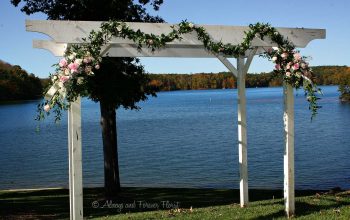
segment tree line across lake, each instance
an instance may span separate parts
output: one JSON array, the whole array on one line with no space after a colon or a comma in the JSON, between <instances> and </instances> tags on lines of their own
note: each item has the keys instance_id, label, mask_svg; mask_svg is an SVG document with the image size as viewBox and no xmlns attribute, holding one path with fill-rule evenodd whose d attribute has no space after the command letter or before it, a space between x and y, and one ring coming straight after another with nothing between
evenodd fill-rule
<instances>
[{"instance_id":1,"label":"tree line across lake","mask_svg":"<svg viewBox=\"0 0 350 220\"><path fill-rule=\"evenodd\" d=\"M207 73L185 74L149 74L151 81L150 83L161 91L188 90L221 89L229 89L236 88L237 84L236 77L234 77L232 73L226 72L222 72L218 73ZM21 100L25 100L41 98L43 90L48 85L48 79L40 79L33 74L29 74L18 65L13 66L0 60L0 101ZM350 100L350 67L344 66L315 66L313 69L317 85L339 85L339 89L341 93L341 99L344 101ZM272 72L268 73L252 74L247 74L246 81L246 87L265 87L282 86L282 80L275 77Z\"/></svg>"},{"instance_id":2,"label":"tree line across lake","mask_svg":"<svg viewBox=\"0 0 350 220\"><path fill-rule=\"evenodd\" d=\"M40 79L33 74L29 74L24 70L20 66L16 65L13 66L7 63L0 60L0 101L5 101L26 100L37 99L42 97L43 89L42 83Z\"/></svg>"},{"instance_id":3,"label":"tree line across lake","mask_svg":"<svg viewBox=\"0 0 350 220\"><path fill-rule=\"evenodd\" d=\"M186 74L150 74L151 79L151 84L157 87L162 91L187 90L214 89L225 89L236 88L237 84L236 77L234 77L232 73L226 72L221 72L219 73L208 73ZM318 85L332 85L349 84L350 78L350 67L344 66L318 66L312 68L315 75L315 80ZM246 81L246 88L265 87L269 87L282 86L282 79L274 77L274 74L272 72L268 73L252 74L247 74Z\"/></svg>"}]
</instances>

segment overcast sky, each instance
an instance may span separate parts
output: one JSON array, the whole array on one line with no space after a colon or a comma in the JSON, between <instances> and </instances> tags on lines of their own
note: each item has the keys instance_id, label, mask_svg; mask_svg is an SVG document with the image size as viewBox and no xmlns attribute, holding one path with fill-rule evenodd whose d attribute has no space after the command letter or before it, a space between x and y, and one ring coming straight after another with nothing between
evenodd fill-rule
<instances>
[{"instance_id":1,"label":"overcast sky","mask_svg":"<svg viewBox=\"0 0 350 220\"><path fill-rule=\"evenodd\" d=\"M267 22L276 27L297 27L326 29L327 35L326 40L315 40L310 43L307 48L302 50L302 55L312 56L311 65L345 65L350 66L350 12L350 0L321 0L285 1L261 0L219 0L215 1L191 0L165 0L158 14L170 23L178 23L182 20L186 19L197 24L247 25L258 22ZM44 50L32 48L32 39L49 39L44 35L25 31L25 19L46 19L46 15L40 14L27 16L11 5L9 0L0 0L0 59L15 65L19 65L26 70L41 77L47 77L53 69L51 65L57 62L59 58ZM186 73L226 71L225 67L216 59L162 58L143 58L142 61L149 73ZM272 71L272 64L261 58L255 57L249 72Z\"/></svg>"}]
</instances>

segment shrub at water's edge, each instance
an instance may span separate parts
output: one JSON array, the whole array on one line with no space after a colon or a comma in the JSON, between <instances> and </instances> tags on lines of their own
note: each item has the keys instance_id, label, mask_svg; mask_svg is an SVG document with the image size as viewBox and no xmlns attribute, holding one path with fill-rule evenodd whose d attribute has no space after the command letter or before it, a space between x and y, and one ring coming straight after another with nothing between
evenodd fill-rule
<instances>
[{"instance_id":1,"label":"shrub at water's edge","mask_svg":"<svg viewBox=\"0 0 350 220\"><path fill-rule=\"evenodd\" d=\"M12 65L7 63L0 60L0 102L6 101L29 100L37 99L42 97L43 88L40 79L33 74L29 74L18 65Z\"/></svg>"},{"instance_id":2,"label":"shrub at water's edge","mask_svg":"<svg viewBox=\"0 0 350 220\"><path fill-rule=\"evenodd\" d=\"M350 74L348 78L348 79L339 85L339 92L341 93L339 99L343 102L350 102Z\"/></svg>"}]
</instances>

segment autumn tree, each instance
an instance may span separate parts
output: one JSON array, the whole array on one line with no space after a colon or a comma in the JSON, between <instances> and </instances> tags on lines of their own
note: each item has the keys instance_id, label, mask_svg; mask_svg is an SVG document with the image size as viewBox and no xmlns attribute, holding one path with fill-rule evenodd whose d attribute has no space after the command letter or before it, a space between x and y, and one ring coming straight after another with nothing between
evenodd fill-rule
<instances>
[{"instance_id":1,"label":"autumn tree","mask_svg":"<svg viewBox=\"0 0 350 220\"><path fill-rule=\"evenodd\" d=\"M106 196L115 196L120 190L120 178L119 174L116 117L116 109L122 107L129 109L138 109L137 102L147 99L147 95L155 95L155 88L148 85L150 80L143 68L135 58L104 58L101 65L101 69L95 73L95 77L88 82L87 97L95 101L100 103L104 159L104 173ZM58 1L54 0L10 0L13 5L21 7L21 11L29 15L35 13L40 12L46 14L48 19L59 20L73 20L96 21L102 21L115 20L127 22L160 22L164 21L160 17L151 15L147 12L146 7L151 5L156 12L164 0L140 0L136 1L130 0L62 0Z\"/></svg>"}]
</instances>

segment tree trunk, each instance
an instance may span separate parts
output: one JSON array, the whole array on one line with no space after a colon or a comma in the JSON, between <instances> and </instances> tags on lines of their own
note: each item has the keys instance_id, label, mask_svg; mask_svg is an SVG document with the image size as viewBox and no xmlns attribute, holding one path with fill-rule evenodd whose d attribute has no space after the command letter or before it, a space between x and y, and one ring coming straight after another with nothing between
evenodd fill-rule
<instances>
[{"instance_id":1,"label":"tree trunk","mask_svg":"<svg viewBox=\"0 0 350 220\"><path fill-rule=\"evenodd\" d=\"M121 189L120 187L119 166L118 161L117 140L116 117L116 111L114 107L105 102L101 101L100 100L101 122L102 136L103 142L104 164L104 180L105 192L107 197L112 197L116 196Z\"/></svg>"}]
</instances>

